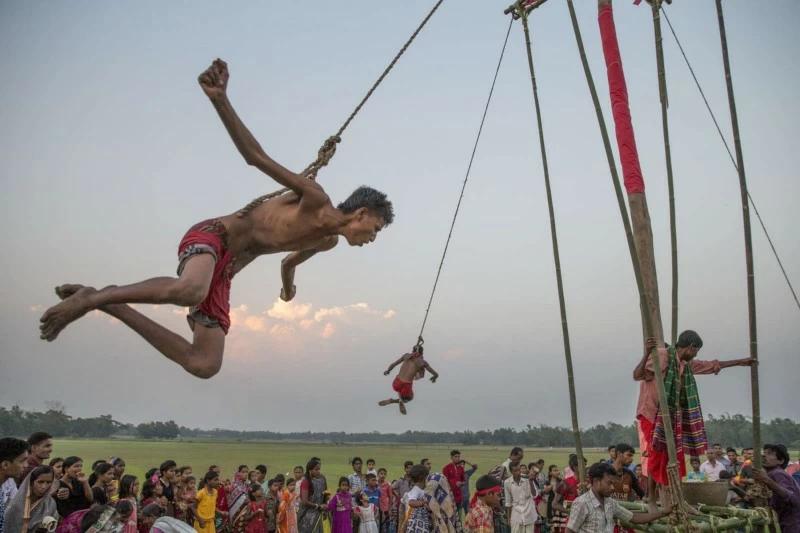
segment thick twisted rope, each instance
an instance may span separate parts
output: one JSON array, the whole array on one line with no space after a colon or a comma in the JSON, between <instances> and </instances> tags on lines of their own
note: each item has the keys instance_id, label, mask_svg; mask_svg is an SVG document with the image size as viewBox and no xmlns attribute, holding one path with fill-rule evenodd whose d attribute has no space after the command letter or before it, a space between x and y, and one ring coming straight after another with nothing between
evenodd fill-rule
<instances>
[{"instance_id":1,"label":"thick twisted rope","mask_svg":"<svg viewBox=\"0 0 800 533\"><path fill-rule=\"evenodd\" d=\"M430 19L445 0L438 0L399 51L370 88L362 99L335 134L326 139L318 152L318 157L300 174L309 179L315 180L319 171L329 163L336 151L336 146L341 140L341 135L360 111L367 101L393 68L398 61L404 54ZM281 195L290 189L284 188L255 199L237 212L237 216L244 217L255 208L268 200Z\"/></svg>"}]
</instances>

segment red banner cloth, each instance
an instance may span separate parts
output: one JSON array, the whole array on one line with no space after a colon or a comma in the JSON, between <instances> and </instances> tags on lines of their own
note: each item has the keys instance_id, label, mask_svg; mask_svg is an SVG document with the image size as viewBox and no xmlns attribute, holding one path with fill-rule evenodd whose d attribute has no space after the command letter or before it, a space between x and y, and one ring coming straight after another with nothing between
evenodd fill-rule
<instances>
[{"instance_id":1,"label":"red banner cloth","mask_svg":"<svg viewBox=\"0 0 800 533\"><path fill-rule=\"evenodd\" d=\"M610 4L599 7L598 19L606 67L616 135L620 157L624 183L628 194L644 192L645 188L635 140L628 100L628 96L619 48L616 34L612 8Z\"/></svg>"}]
</instances>

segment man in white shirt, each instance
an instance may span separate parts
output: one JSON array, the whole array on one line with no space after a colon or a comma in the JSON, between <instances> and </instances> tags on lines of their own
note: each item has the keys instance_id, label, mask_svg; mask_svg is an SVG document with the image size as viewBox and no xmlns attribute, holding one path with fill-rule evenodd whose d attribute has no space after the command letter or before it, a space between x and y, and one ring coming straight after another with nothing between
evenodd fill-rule
<instances>
[{"instance_id":1,"label":"man in white shirt","mask_svg":"<svg viewBox=\"0 0 800 533\"><path fill-rule=\"evenodd\" d=\"M521 468L519 463L510 463L511 476L504 481L504 496L505 507L512 533L533 533L534 529L534 525L537 519L537 513L534 504L529 481L521 476Z\"/></svg>"},{"instance_id":2,"label":"man in white shirt","mask_svg":"<svg viewBox=\"0 0 800 533\"><path fill-rule=\"evenodd\" d=\"M707 481L718 481L720 478L720 473L725 470L725 466L717 460L716 453L712 450L707 453L707 460L700 465L700 472L704 474Z\"/></svg>"}]
</instances>

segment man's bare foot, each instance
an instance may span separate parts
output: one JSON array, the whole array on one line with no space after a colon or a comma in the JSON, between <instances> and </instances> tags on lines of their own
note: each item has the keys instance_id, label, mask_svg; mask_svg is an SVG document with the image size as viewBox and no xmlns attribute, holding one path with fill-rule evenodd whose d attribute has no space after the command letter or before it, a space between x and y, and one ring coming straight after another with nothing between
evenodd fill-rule
<instances>
[{"instance_id":1,"label":"man's bare foot","mask_svg":"<svg viewBox=\"0 0 800 533\"><path fill-rule=\"evenodd\" d=\"M57 288L56 291L60 298L62 293L67 297L62 302L50 308L44 313L40 319L40 338L52 342L65 327L91 310L90 296L97 292L94 288L88 287L81 287L76 289L75 285L67 284Z\"/></svg>"},{"instance_id":2,"label":"man's bare foot","mask_svg":"<svg viewBox=\"0 0 800 533\"><path fill-rule=\"evenodd\" d=\"M404 402L400 401L398 405L399 407L400 412L402 415L406 415L407 414L407 410L405 406Z\"/></svg>"},{"instance_id":3,"label":"man's bare foot","mask_svg":"<svg viewBox=\"0 0 800 533\"><path fill-rule=\"evenodd\" d=\"M379 401L378 404L380 406L387 406L392 404L393 402L394 404L394 400L390 399L386 399L386 400Z\"/></svg>"}]
</instances>

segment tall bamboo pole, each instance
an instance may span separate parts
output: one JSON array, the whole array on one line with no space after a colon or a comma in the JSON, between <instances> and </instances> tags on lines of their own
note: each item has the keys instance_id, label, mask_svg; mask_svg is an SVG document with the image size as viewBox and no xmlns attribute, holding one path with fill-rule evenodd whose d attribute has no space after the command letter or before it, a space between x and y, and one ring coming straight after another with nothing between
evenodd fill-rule
<instances>
[{"instance_id":1,"label":"tall bamboo pole","mask_svg":"<svg viewBox=\"0 0 800 533\"><path fill-rule=\"evenodd\" d=\"M545 145L542 120L532 54L532 46L528 22L528 13L525 9L521 9L521 16L526 46L528 65L530 73L537 124L546 193L550 222L552 244L557 284L565 359L566 363L572 427L578 461L578 475L580 483L584 483L585 468L582 443L578 418L576 394L565 300L553 202L550 183L549 170Z\"/></svg>"},{"instance_id":2,"label":"tall bamboo pole","mask_svg":"<svg viewBox=\"0 0 800 533\"><path fill-rule=\"evenodd\" d=\"M663 333L658 302L657 281L653 258L652 236L648 210L644 193L629 195L634 231L632 229L623 197L619 178L605 122L588 62L572 0L567 0L568 7L579 53L594 106L607 157L610 172L624 226L642 308L642 317L647 335L656 338L659 343L663 342ZM660 405L664 406L668 405L657 350L653 349L650 353ZM673 471L677 464L677 457L672 425L669 421L664 424L670 466ZM673 493L681 501L679 484L672 487ZM598 5L610 5L610 0L599 0Z\"/></svg>"},{"instance_id":3,"label":"tall bamboo pole","mask_svg":"<svg viewBox=\"0 0 800 533\"><path fill-rule=\"evenodd\" d=\"M744 163L731 73L723 13L721 0L716 0L716 5L728 97L730 110L741 196L744 232L747 279L748 309L750 349L750 356L755 362L750 366L751 376L752 411L754 460L755 468L761 468L760 398L759 393L757 327L752 244L748 196Z\"/></svg>"},{"instance_id":4,"label":"tall bamboo pole","mask_svg":"<svg viewBox=\"0 0 800 533\"><path fill-rule=\"evenodd\" d=\"M675 346L678 334L678 260L674 185L668 119L668 100L663 49L663 43L660 18L661 0L653 0L652 5L655 45L657 64L659 94L661 107L662 125L667 176L669 203L670 234L671 252L671 272L672 276L671 297L672 310L671 317L671 344Z\"/></svg>"}]
</instances>

